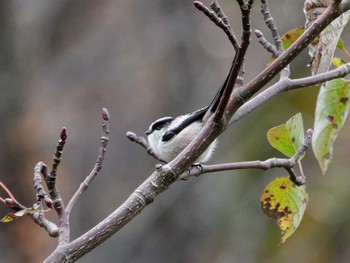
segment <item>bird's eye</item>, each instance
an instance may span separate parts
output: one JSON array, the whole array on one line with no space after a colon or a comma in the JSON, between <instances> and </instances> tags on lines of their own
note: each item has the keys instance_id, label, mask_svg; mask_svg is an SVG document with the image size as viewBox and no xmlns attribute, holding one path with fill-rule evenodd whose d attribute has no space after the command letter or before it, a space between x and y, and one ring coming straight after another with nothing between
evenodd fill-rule
<instances>
[{"instance_id":1,"label":"bird's eye","mask_svg":"<svg viewBox=\"0 0 350 263\"><path fill-rule=\"evenodd\" d=\"M168 141L174 137L175 135L175 133L171 130L169 131L167 131L162 137L162 141L165 142L163 141Z\"/></svg>"},{"instance_id":2,"label":"bird's eye","mask_svg":"<svg viewBox=\"0 0 350 263\"><path fill-rule=\"evenodd\" d=\"M163 127L164 126L159 126L155 128L157 130L161 130Z\"/></svg>"}]
</instances>

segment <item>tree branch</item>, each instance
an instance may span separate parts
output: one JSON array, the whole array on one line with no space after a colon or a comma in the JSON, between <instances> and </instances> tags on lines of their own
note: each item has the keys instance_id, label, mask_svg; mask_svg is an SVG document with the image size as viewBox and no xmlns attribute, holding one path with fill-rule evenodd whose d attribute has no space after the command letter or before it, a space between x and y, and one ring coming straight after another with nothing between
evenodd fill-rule
<instances>
[{"instance_id":1,"label":"tree branch","mask_svg":"<svg viewBox=\"0 0 350 263\"><path fill-rule=\"evenodd\" d=\"M267 170L273 168L285 168L289 172L291 176L291 180L297 184L300 185L305 183L305 179L304 175L297 177L292 169L300 158L306 151L310 145L313 132L310 128L306 133L306 137L303 143L295 154L290 158L271 158L264 161L257 160L255 161L248 161L242 162L228 163L209 165L200 164L191 166L192 167L179 176L177 180L186 180L193 176L197 177L204 174L220 172L229 170L252 169L258 169Z\"/></svg>"},{"instance_id":2,"label":"tree branch","mask_svg":"<svg viewBox=\"0 0 350 263\"><path fill-rule=\"evenodd\" d=\"M240 6L241 13L242 17L242 31L241 44L235 56L235 58L229 74L228 80L221 99L220 100L218 107L213 116L212 121L218 124L222 122L222 118L224 117L226 123L228 120L224 114L226 110L228 104L234 87L237 79L240 74L242 67L244 63L245 57L246 52L250 43L251 27L250 22L250 13L254 0L249 0L245 2L241 0L236 0Z\"/></svg>"},{"instance_id":3,"label":"tree branch","mask_svg":"<svg viewBox=\"0 0 350 263\"><path fill-rule=\"evenodd\" d=\"M312 40L316 36L334 19L339 15L340 10L337 6L332 4L326 11L304 34L292 47L279 56L274 63L273 63L244 87L243 92L234 88L236 80L244 61L244 57L249 44L250 36L250 9L253 1L246 2L242 0L238 0L242 14L242 25L243 29L241 46L236 54L233 69L230 73L227 86L217 111L213 118L209 119L204 128L190 145L172 161L162 166L157 166L156 171L141 184L129 197L124 203L111 214L97 225L87 232L70 243L59 246L44 262L70 262L78 259L106 240L130 221L136 216L148 205L153 202L154 198L167 189L170 185L176 181L179 177L205 150L220 134L226 128L228 121L242 104L261 88L292 61ZM260 163L261 167L266 166L274 166L276 162L272 159L266 163ZM290 160L285 166L288 171L292 171Z\"/></svg>"},{"instance_id":4,"label":"tree branch","mask_svg":"<svg viewBox=\"0 0 350 263\"><path fill-rule=\"evenodd\" d=\"M292 44L290 48L281 54L275 61L262 71L253 79L240 90L235 90L232 95L231 101L227 108L228 114L231 117L245 102L257 92L274 77L284 68L309 44L310 44L313 39L320 34L321 31L326 27L344 11L350 9L350 5L339 5L332 1L325 11L303 34Z\"/></svg>"},{"instance_id":5,"label":"tree branch","mask_svg":"<svg viewBox=\"0 0 350 263\"><path fill-rule=\"evenodd\" d=\"M272 16L271 16L267 0L261 0L261 11L263 15L264 20L266 24L270 30L272 34L272 36L274 40L275 46L278 51L279 52L283 52L283 50L282 41L277 29L276 23Z\"/></svg>"},{"instance_id":6,"label":"tree branch","mask_svg":"<svg viewBox=\"0 0 350 263\"><path fill-rule=\"evenodd\" d=\"M66 142L67 136L67 131L65 127L63 127L60 134L60 139L57 144L55 153L53 159L52 167L50 172L48 174L46 165L42 162L37 163L37 169L41 171L42 174L49 192L50 197L53 203L53 207L58 215L58 220L59 238L58 242L59 246L69 242L69 227L65 210L64 203L57 188L56 182L57 170L58 166L60 163L63 149Z\"/></svg>"},{"instance_id":7,"label":"tree branch","mask_svg":"<svg viewBox=\"0 0 350 263\"><path fill-rule=\"evenodd\" d=\"M218 5L217 1L213 1L211 5L212 11L201 2L199 1L194 1L194 5L197 9L205 14L215 25L219 27L224 31L231 43L235 50L236 52L240 47L233 31L232 30L230 25L228 19L222 11L221 7Z\"/></svg>"},{"instance_id":8,"label":"tree branch","mask_svg":"<svg viewBox=\"0 0 350 263\"><path fill-rule=\"evenodd\" d=\"M109 141L109 122L110 116L107 109L103 107L102 114L103 121L102 124L102 136L101 134L99 153L97 159L93 168L91 172L90 173L80 185L78 189L73 196L69 202L66 208L66 212L69 220L69 216L71 212L73 207L77 201L81 196L83 192L87 189L89 185L92 181L98 174L98 172L102 169L102 165L107 145Z\"/></svg>"},{"instance_id":9,"label":"tree branch","mask_svg":"<svg viewBox=\"0 0 350 263\"><path fill-rule=\"evenodd\" d=\"M19 203L14 196L10 190L0 181L0 188L4 190L2 191L6 191L5 192L12 201L15 204L19 204ZM6 205L5 199L1 198L1 201Z\"/></svg>"},{"instance_id":10,"label":"tree branch","mask_svg":"<svg viewBox=\"0 0 350 263\"><path fill-rule=\"evenodd\" d=\"M153 151L153 150L150 146L146 139L142 136L137 136L137 134L133 132L129 131L126 134L126 136L129 140L138 144L146 150L149 155L153 157L157 160L163 162L165 161L161 160L157 153Z\"/></svg>"},{"instance_id":11,"label":"tree branch","mask_svg":"<svg viewBox=\"0 0 350 263\"><path fill-rule=\"evenodd\" d=\"M281 80L270 87L263 91L253 98L247 102L235 113L230 122L230 125L236 122L268 101L279 94L288 91L301 88L308 87L326 82L335 79L339 78L344 77L350 73L350 62L337 68L324 73L298 79L292 79L286 78Z\"/></svg>"},{"instance_id":12,"label":"tree branch","mask_svg":"<svg viewBox=\"0 0 350 263\"><path fill-rule=\"evenodd\" d=\"M58 227L53 223L46 219L44 212L44 211L40 209L40 200L39 203L35 203L32 208L34 209L35 213L24 213L30 216L36 224L45 229L51 237L57 237L58 235ZM15 212L17 212L25 210L30 210L31 208L28 208L23 205L16 200L14 196L8 188L0 181L0 188L1 188L5 191L8 196L8 198L4 198L6 199L0 197L0 201L4 203L9 209ZM52 202L50 202L51 198L50 200L46 200L48 206L52 206Z\"/></svg>"},{"instance_id":13,"label":"tree branch","mask_svg":"<svg viewBox=\"0 0 350 263\"><path fill-rule=\"evenodd\" d=\"M270 53L271 53L274 58L277 58L279 55L279 51L278 53L277 48L268 41L267 40L264 36L262 32L259 30L254 30L255 34L258 39L258 41L263 47L265 49Z\"/></svg>"}]
</instances>

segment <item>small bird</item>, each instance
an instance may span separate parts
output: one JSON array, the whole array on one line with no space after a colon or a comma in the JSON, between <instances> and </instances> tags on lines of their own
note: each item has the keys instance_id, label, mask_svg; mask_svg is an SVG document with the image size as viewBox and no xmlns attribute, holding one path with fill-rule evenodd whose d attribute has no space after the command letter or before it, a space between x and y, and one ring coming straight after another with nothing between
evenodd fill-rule
<instances>
[{"instance_id":1,"label":"small bird","mask_svg":"<svg viewBox=\"0 0 350 263\"><path fill-rule=\"evenodd\" d=\"M190 113L176 117L163 117L153 122L145 133L147 136L148 142L153 151L159 156L162 161L169 162L173 159L187 146L191 143L191 142L198 134L204 126L209 117L213 114L218 106L224 90L226 86L231 69L225 80L209 106L200 109ZM216 139L196 161L200 163L208 161L211 157L217 145L217 141ZM232 70L233 63L231 67Z\"/></svg>"}]
</instances>

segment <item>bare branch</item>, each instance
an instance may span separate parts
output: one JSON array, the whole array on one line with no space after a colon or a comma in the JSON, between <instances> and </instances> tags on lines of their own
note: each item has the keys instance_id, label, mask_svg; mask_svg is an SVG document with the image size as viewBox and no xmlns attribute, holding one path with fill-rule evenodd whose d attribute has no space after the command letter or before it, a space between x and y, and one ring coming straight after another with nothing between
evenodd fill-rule
<instances>
[{"instance_id":1,"label":"bare branch","mask_svg":"<svg viewBox=\"0 0 350 263\"><path fill-rule=\"evenodd\" d=\"M56 185L57 168L61 160L62 153L67 137L67 131L65 127L63 127L60 134L60 139L57 144L53 159L52 168L48 174L47 170L47 166L42 162L37 163L37 168L42 174L48 189L50 197L53 203L53 207L55 210L59 218L58 223L58 227L60 230L59 240L58 241L59 245L64 244L69 242L69 228L66 214L63 201L60 195ZM50 226L46 224L46 222L43 223L48 227Z\"/></svg>"},{"instance_id":2,"label":"bare branch","mask_svg":"<svg viewBox=\"0 0 350 263\"><path fill-rule=\"evenodd\" d=\"M165 161L161 160L157 153L153 151L153 150L148 143L146 139L142 136L137 136L136 133L129 131L126 134L126 136L129 140L138 144L144 148L147 152L149 155L153 157L159 161L163 162Z\"/></svg>"},{"instance_id":3,"label":"bare branch","mask_svg":"<svg viewBox=\"0 0 350 263\"><path fill-rule=\"evenodd\" d=\"M59 236L59 229L56 224L46 219L45 214L42 212L37 212L31 215L30 215L34 221L36 223L40 226L44 228L52 238L53 236L54 238Z\"/></svg>"},{"instance_id":4,"label":"bare branch","mask_svg":"<svg viewBox=\"0 0 350 263\"><path fill-rule=\"evenodd\" d=\"M241 46L236 54L233 69L230 73L228 83L223 98L220 102L220 113L216 113L216 117L207 122L205 126L193 142L180 154L171 162L162 166L158 166L155 172L131 194L127 200L109 216L93 228L70 243L59 247L45 262L54 262L53 257L59 262L75 261L110 237L140 213L148 204L152 203L155 197L167 189L183 172L210 144L226 127L227 121L222 121L223 117L230 119L234 113L243 103L245 99L249 99L254 93L258 91L279 72L288 65L313 38L333 19L339 15L336 6L331 7L319 21L318 27L310 27L307 34L289 51L284 52L271 66L252 81L248 83L242 92L238 90L233 90L238 76L244 62L244 57L249 44L250 36L250 9L253 1L249 1L237 0L241 7L243 30ZM291 160L287 159L285 168L291 173L295 175L291 167L295 165L295 159ZM271 158L271 161L259 165L275 166L275 162ZM292 81L288 79L287 83ZM239 101L242 96L243 100ZM223 24L228 25L224 21Z\"/></svg>"},{"instance_id":5,"label":"bare branch","mask_svg":"<svg viewBox=\"0 0 350 263\"><path fill-rule=\"evenodd\" d=\"M303 78L297 79L292 80L288 78L281 80L270 87L263 91L253 98L247 102L235 113L230 122L230 125L236 122L246 115L253 111L274 97L283 92L306 87L311 87L311 86L323 83L327 81L339 78L344 77L350 73L350 62L337 68L327 72Z\"/></svg>"},{"instance_id":6,"label":"bare branch","mask_svg":"<svg viewBox=\"0 0 350 263\"><path fill-rule=\"evenodd\" d=\"M277 58L279 54L275 46L270 43L264 36L262 32L258 30L255 30L255 34L258 39L258 41L264 48L265 49L272 54L274 58Z\"/></svg>"},{"instance_id":7,"label":"bare branch","mask_svg":"<svg viewBox=\"0 0 350 263\"><path fill-rule=\"evenodd\" d=\"M66 142L67 136L67 131L65 127L63 127L61 131L60 138L60 139L56 147L56 151L54 155L53 160L52 168L50 172L50 177L55 178L56 178L57 169L59 164L60 164L61 160L62 153L64 146Z\"/></svg>"},{"instance_id":8,"label":"bare branch","mask_svg":"<svg viewBox=\"0 0 350 263\"><path fill-rule=\"evenodd\" d=\"M269 52L273 53L274 58L276 58L281 54L283 53L284 49L283 47L281 38L278 32L277 25L270 12L267 0L261 0L261 12L262 12L265 23L270 30L273 38L274 40L274 45L273 45L268 41L266 40L260 31L259 31L257 36L259 41ZM281 70L280 77L282 79L286 78L290 76L290 68L288 63L282 71ZM259 38L258 34L262 36Z\"/></svg>"},{"instance_id":9,"label":"bare branch","mask_svg":"<svg viewBox=\"0 0 350 263\"><path fill-rule=\"evenodd\" d=\"M266 84L293 60L310 42L328 25L336 18L340 15L337 5L331 4L325 11L317 20L318 21L314 23L292 44L290 48L281 54L274 62L261 72L243 88L245 90L238 95L246 100L250 98L254 93L258 91ZM236 105L233 107L232 111L237 110L240 106L241 101L237 101Z\"/></svg>"},{"instance_id":10,"label":"bare branch","mask_svg":"<svg viewBox=\"0 0 350 263\"><path fill-rule=\"evenodd\" d=\"M320 32L342 13L350 9L349 0L343 1L341 5L333 2L327 8L323 14L296 40L289 49L282 53L275 61L262 71L258 75L242 88L235 91L232 95L230 103L227 108L228 116L235 114L235 119L240 119L243 112L236 114L234 113L242 106L249 110L251 109L245 105L247 100L250 98L282 70L286 68L289 64L314 38L318 36ZM237 120L231 121L230 125ZM280 78L284 80L288 78ZM288 75L287 71L286 75Z\"/></svg>"},{"instance_id":11,"label":"bare branch","mask_svg":"<svg viewBox=\"0 0 350 263\"><path fill-rule=\"evenodd\" d=\"M50 209L53 208L53 203L52 199L48 196L43 187L41 180L41 176L42 174L46 176L47 176L47 169L46 165L41 162L37 164L34 169L33 182L34 187L37 193L37 200L40 204L43 199L44 201L46 206L50 208Z\"/></svg>"},{"instance_id":12,"label":"bare branch","mask_svg":"<svg viewBox=\"0 0 350 263\"><path fill-rule=\"evenodd\" d=\"M19 203L15 198L14 196L8 188L0 181L0 188L4 190L6 194L7 194L14 204L19 204ZM6 204L5 199L1 198L1 203L2 201L5 205Z\"/></svg>"},{"instance_id":13,"label":"bare branch","mask_svg":"<svg viewBox=\"0 0 350 263\"><path fill-rule=\"evenodd\" d=\"M261 11L263 15L264 20L266 24L270 30L272 34L276 48L279 51L277 52L282 52L283 50L282 41L280 35L279 35L275 20L273 18L270 13L269 7L267 1L268 0L261 0L262 5L261 6Z\"/></svg>"},{"instance_id":14,"label":"bare branch","mask_svg":"<svg viewBox=\"0 0 350 263\"><path fill-rule=\"evenodd\" d=\"M213 117L213 123L220 123L225 112L231 96L232 91L235 86L237 78L241 75L242 65L243 67L246 52L250 43L251 28L250 23L251 22L250 15L251 7L252 9L253 0L248 0L247 3L241 0L236 1L239 3L242 17L242 30L241 45L235 56L235 58L229 74L228 80L221 99L219 103L218 107Z\"/></svg>"},{"instance_id":15,"label":"bare branch","mask_svg":"<svg viewBox=\"0 0 350 263\"><path fill-rule=\"evenodd\" d=\"M197 177L203 174L212 173L230 170L251 169L258 169L267 170L273 168L285 168L290 175L292 181L299 185L305 184L305 178L303 174L297 177L292 169L301 156L306 152L311 143L312 133L313 133L310 128L306 133L306 137L303 143L296 153L290 158L271 158L264 161L256 160L258 161L251 161L230 163L207 165L200 164L198 165L194 165L189 169L185 172L179 176L177 180L186 180L191 177L195 176Z\"/></svg>"},{"instance_id":16,"label":"bare branch","mask_svg":"<svg viewBox=\"0 0 350 263\"><path fill-rule=\"evenodd\" d=\"M107 145L109 141L109 121L110 117L108 112L106 108L103 108L102 113L103 122L102 123L102 136L101 134L99 153L97 159L93 168L91 172L90 173L80 185L78 189L73 196L69 202L66 209L66 212L69 219L69 215L71 212L73 207L79 198L82 194L88 187L89 185L92 181L98 174L98 172L102 169L102 165Z\"/></svg>"},{"instance_id":17,"label":"bare branch","mask_svg":"<svg viewBox=\"0 0 350 263\"><path fill-rule=\"evenodd\" d=\"M222 11L220 6L219 6L213 2L211 6L214 11L209 10L202 2L198 1L194 1L194 5L197 9L205 14L210 20L214 22L214 24L221 28L225 33L226 34L235 50L236 51L240 48L237 40L231 28L227 18Z\"/></svg>"},{"instance_id":18,"label":"bare branch","mask_svg":"<svg viewBox=\"0 0 350 263\"><path fill-rule=\"evenodd\" d=\"M28 214L33 220L34 222L45 229L51 237L57 237L58 235L58 227L53 223L46 219L44 213L47 211L40 210L40 204L34 203L33 208L40 212L36 212ZM16 212L29 209L23 205L18 202L14 197L10 190L0 181L0 188L1 188L6 192L9 197L4 199L0 197L0 201L4 203L7 207L15 212Z\"/></svg>"},{"instance_id":19,"label":"bare branch","mask_svg":"<svg viewBox=\"0 0 350 263\"><path fill-rule=\"evenodd\" d=\"M306 132L306 136L303 143L299 148L295 155L293 155L290 159L296 162L304 155L306 151L310 146L313 133L313 131L312 129L308 129Z\"/></svg>"},{"instance_id":20,"label":"bare branch","mask_svg":"<svg viewBox=\"0 0 350 263\"><path fill-rule=\"evenodd\" d=\"M213 0L210 6L211 8L223 22L227 27L227 30L226 28L222 28L227 35L236 52L237 52L239 48L239 44L237 39L232 29L228 18L223 11L217 0Z\"/></svg>"},{"instance_id":21,"label":"bare branch","mask_svg":"<svg viewBox=\"0 0 350 263\"><path fill-rule=\"evenodd\" d=\"M167 189L170 185L176 181L176 173L172 170L168 164L162 166L158 166L157 170L148 178L129 196L127 200L112 213L97 225L67 245L59 247L44 261L45 263L58 262L71 262L80 258L85 254L106 240L140 213L148 205L152 203L155 197Z\"/></svg>"},{"instance_id":22,"label":"bare branch","mask_svg":"<svg viewBox=\"0 0 350 263\"><path fill-rule=\"evenodd\" d=\"M47 170L47 166L42 162L36 164L34 170L33 181L37 194L37 198L38 206L41 207L41 201L44 200L46 206L50 208L54 208L58 216L61 220L65 218L65 214L62 208L63 204L62 200L59 196L57 189L53 192L50 188L50 199L44 190L41 181L41 175L44 178L46 185L50 185L52 188L52 182L49 183L50 177ZM36 223L42 227L48 232L51 237L57 237L59 234L59 227L55 224L46 219L44 212L37 212L31 215L31 216L35 223ZM55 197L55 199L52 198Z\"/></svg>"},{"instance_id":23,"label":"bare branch","mask_svg":"<svg viewBox=\"0 0 350 263\"><path fill-rule=\"evenodd\" d=\"M65 127L63 127L60 134L60 139L57 144L55 153L53 159L52 168L50 172L48 174L47 170L47 166L44 163L40 162L36 165L37 169L41 172L43 176L49 192L51 198L54 204L54 207L59 216L62 212L64 205L56 186L56 182L57 168L61 160L62 151L66 141L67 137L67 132Z\"/></svg>"},{"instance_id":24,"label":"bare branch","mask_svg":"<svg viewBox=\"0 0 350 263\"><path fill-rule=\"evenodd\" d=\"M231 29L230 23L228 18L223 11L220 5L219 5L217 0L213 0L210 6L212 10L216 13L218 17L222 19L225 24Z\"/></svg>"}]
</instances>

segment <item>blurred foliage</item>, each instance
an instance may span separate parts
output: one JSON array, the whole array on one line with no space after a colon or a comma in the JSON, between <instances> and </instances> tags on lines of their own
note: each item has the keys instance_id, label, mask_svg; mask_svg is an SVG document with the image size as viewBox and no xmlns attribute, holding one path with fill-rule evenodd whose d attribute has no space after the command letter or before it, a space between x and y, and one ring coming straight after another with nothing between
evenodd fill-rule
<instances>
[{"instance_id":1,"label":"blurred foliage","mask_svg":"<svg viewBox=\"0 0 350 263\"><path fill-rule=\"evenodd\" d=\"M0 2L0 81L1 85L0 108L1 179L24 205L31 206L35 199L32 183L33 167L39 160L49 164L62 126L67 126L68 137L59 171L58 186L66 203L90 170L96 160L100 133L100 114L102 107L107 107L111 115L111 139L101 175L90 187L71 214L72 239L86 231L115 209L152 171L156 163L142 149L125 138L125 131L132 130L141 135L148 127L149 123L160 117L190 112L210 102L226 73L233 57L232 49L224 34L194 8L192 1L147 0L143 1L91 0L14 0ZM323 178L312 153L308 152L303 161L310 199L304 218L295 234L280 247L278 228L261 213L259 196L267 182L280 174L282 170L260 171L237 171L208 175L175 184L134 220L115 236L83 258L81 262L202 262L218 263L235 262L346 262L350 255L348 247L350 240L350 209L346 204L350 197L349 158L349 125L345 125L335 144L334 159L328 171L329 176ZM302 112L306 129L312 127L317 88L308 88L281 95L248 116L221 136L217 152L211 163L246 160L266 159L280 154L269 146L266 137L266 130L281 123L298 112ZM28 218L0 226L0 262L41 262L56 246L57 240L51 238ZM277 22L281 34L293 28L304 26L303 1L284 1L271 2L271 12ZM270 57L252 37L251 48L247 57L246 80L250 79L265 67ZM237 35L240 34L240 15L236 4L226 0L222 4ZM293 77L309 75L307 51L291 65ZM252 29L260 29L268 38L269 32L263 24L257 2L252 17ZM342 37L345 44L350 42L349 34ZM9 212L0 206L1 216ZM52 221L57 218L52 212Z\"/></svg>"}]
</instances>

